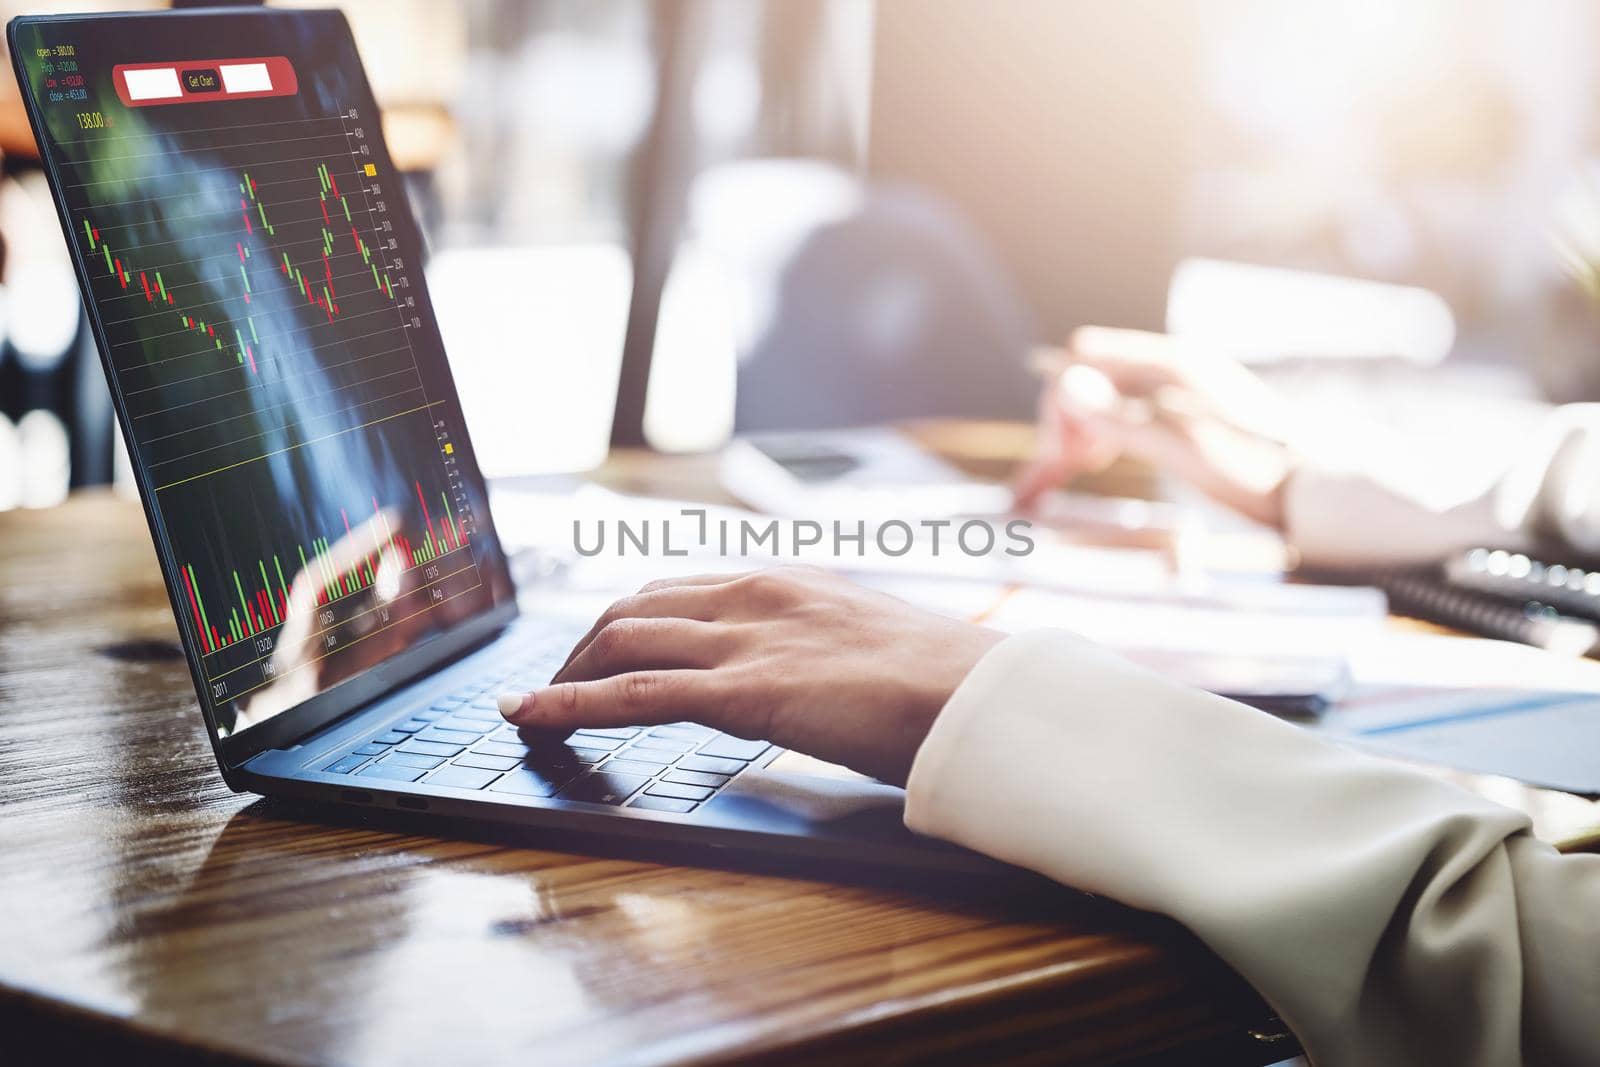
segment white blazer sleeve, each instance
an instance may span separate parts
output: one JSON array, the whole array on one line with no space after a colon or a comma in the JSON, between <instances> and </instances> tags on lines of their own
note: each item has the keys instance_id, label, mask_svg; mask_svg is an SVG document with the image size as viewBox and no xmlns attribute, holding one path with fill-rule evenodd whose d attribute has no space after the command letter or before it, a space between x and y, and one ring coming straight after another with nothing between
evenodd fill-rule
<instances>
[{"instance_id":1,"label":"white blazer sleeve","mask_svg":"<svg viewBox=\"0 0 1600 1067\"><path fill-rule=\"evenodd\" d=\"M1600 404L1574 404L1555 409L1490 485L1457 501L1429 502L1384 483L1380 472L1340 473L1310 465L1291 476L1284 490L1286 536L1307 563L1342 566L1434 560L1458 548L1476 545L1527 549L1539 538L1592 555L1600 554Z\"/></svg>"},{"instance_id":2,"label":"white blazer sleeve","mask_svg":"<svg viewBox=\"0 0 1600 1067\"><path fill-rule=\"evenodd\" d=\"M1526 817L1416 771L1354 753L1242 705L1168 682L1064 632L1048 631L1011 637L990 651L952 696L916 757L908 785L907 825L1136 907L1168 914L1190 928L1258 990L1294 1030L1318 1067L1446 1063L1454 1065L1594 1064L1600 1045L1600 856L1562 856L1529 835Z\"/></svg>"}]
</instances>

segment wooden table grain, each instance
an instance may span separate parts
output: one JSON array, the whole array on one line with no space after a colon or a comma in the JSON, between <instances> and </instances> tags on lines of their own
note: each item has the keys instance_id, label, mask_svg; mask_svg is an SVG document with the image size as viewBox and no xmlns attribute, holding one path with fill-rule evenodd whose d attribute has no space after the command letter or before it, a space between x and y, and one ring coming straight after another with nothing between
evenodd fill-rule
<instances>
[{"instance_id":1,"label":"wooden table grain","mask_svg":"<svg viewBox=\"0 0 1600 1067\"><path fill-rule=\"evenodd\" d=\"M228 792L217 775L138 505L93 493L51 510L0 515L0 1062L447 1064L911 1063L1273 1062L1294 1050L1249 1037L1267 1011L1223 968L1174 929L1063 893L981 894L812 878L736 866L687 866L583 850L582 844L432 833L426 824L366 823Z\"/></svg>"}]
</instances>

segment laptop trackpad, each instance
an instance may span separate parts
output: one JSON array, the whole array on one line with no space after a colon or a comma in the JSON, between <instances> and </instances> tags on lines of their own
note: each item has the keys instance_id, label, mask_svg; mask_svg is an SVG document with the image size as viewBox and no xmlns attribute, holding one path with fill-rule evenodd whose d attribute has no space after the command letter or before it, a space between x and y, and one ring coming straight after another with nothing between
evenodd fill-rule
<instances>
[{"instance_id":1,"label":"laptop trackpad","mask_svg":"<svg viewBox=\"0 0 1600 1067\"><path fill-rule=\"evenodd\" d=\"M746 770L704 806L707 814L738 815L792 824L823 824L843 820L854 822L863 817L889 817L898 825L903 813L904 791L843 767L787 750L768 766Z\"/></svg>"}]
</instances>

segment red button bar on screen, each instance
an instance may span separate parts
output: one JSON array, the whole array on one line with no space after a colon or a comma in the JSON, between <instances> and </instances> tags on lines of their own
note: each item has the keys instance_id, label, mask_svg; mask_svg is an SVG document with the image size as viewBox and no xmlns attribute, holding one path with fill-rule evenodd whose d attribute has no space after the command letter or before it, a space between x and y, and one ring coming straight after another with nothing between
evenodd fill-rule
<instances>
[{"instance_id":1,"label":"red button bar on screen","mask_svg":"<svg viewBox=\"0 0 1600 1067\"><path fill-rule=\"evenodd\" d=\"M181 103L197 103L292 95L298 92L297 77L287 56L227 59L202 59L139 64L120 64L113 67L113 81L119 97L126 106L141 107Z\"/></svg>"}]
</instances>

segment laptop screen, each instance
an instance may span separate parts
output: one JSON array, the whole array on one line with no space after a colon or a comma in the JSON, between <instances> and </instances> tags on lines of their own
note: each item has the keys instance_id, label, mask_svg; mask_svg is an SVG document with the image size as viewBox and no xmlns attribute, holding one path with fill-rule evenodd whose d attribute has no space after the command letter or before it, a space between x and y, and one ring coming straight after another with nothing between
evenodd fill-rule
<instances>
[{"instance_id":1,"label":"laptop screen","mask_svg":"<svg viewBox=\"0 0 1600 1067\"><path fill-rule=\"evenodd\" d=\"M325 13L197 14L22 21L12 27L16 58L78 263L171 594L217 735L232 736L366 674L427 641L504 606L513 593L419 269L422 241L381 136L379 116L343 18Z\"/></svg>"}]
</instances>

